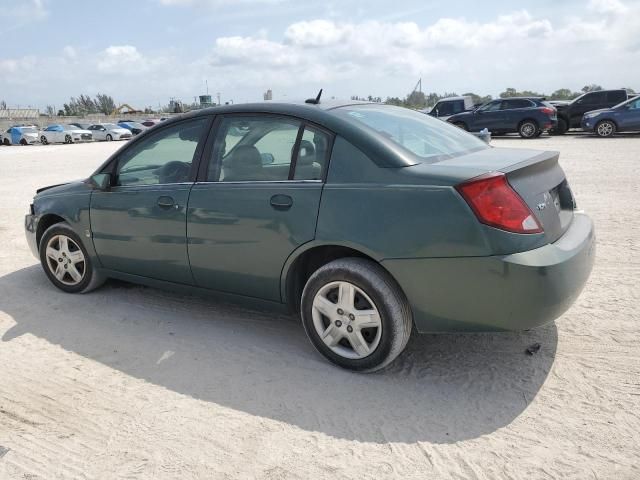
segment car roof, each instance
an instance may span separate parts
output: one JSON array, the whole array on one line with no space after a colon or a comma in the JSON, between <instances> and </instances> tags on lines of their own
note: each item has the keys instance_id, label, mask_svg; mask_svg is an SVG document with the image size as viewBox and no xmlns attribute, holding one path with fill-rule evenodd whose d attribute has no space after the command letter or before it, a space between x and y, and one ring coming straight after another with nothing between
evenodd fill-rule
<instances>
[{"instance_id":1,"label":"car roof","mask_svg":"<svg viewBox=\"0 0 640 480\"><path fill-rule=\"evenodd\" d=\"M447 97L439 99L437 103L439 103L443 101L450 101L459 100L472 99L472 97L470 96L454 96L452 97Z\"/></svg>"}]
</instances>

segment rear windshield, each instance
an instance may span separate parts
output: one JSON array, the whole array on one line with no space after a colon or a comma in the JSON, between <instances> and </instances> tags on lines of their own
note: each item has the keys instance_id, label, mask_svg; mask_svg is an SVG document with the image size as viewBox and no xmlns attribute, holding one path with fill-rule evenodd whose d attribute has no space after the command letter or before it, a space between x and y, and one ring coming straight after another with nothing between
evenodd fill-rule
<instances>
[{"instance_id":1,"label":"rear windshield","mask_svg":"<svg viewBox=\"0 0 640 480\"><path fill-rule=\"evenodd\" d=\"M409 109L384 105L352 105L334 109L334 113L341 117L355 122L389 139L402 148L414 155L420 161L431 163L489 148L486 143L472 135L446 122Z\"/></svg>"}]
</instances>

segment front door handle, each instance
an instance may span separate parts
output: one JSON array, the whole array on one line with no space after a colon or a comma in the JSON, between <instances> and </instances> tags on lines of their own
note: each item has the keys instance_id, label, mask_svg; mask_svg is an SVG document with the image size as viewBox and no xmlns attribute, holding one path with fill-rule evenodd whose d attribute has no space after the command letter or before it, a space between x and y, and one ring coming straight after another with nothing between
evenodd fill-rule
<instances>
[{"instance_id":1,"label":"front door handle","mask_svg":"<svg viewBox=\"0 0 640 480\"><path fill-rule=\"evenodd\" d=\"M173 198L169 196L162 196L158 198L157 203L158 206L164 209L168 209L173 207L177 208L179 207L175 202Z\"/></svg>"},{"instance_id":2,"label":"front door handle","mask_svg":"<svg viewBox=\"0 0 640 480\"><path fill-rule=\"evenodd\" d=\"M270 202L271 206L277 210L286 210L290 209L293 203L293 199L290 196L281 194L276 194L271 197Z\"/></svg>"}]
</instances>

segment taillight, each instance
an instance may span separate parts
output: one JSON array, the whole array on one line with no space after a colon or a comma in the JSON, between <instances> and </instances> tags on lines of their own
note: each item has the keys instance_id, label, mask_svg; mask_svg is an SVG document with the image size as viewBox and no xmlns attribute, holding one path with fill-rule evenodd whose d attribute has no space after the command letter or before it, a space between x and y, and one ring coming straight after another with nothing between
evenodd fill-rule
<instances>
[{"instance_id":1,"label":"taillight","mask_svg":"<svg viewBox=\"0 0 640 480\"><path fill-rule=\"evenodd\" d=\"M556 114L557 110L555 108L547 107L542 107L540 110L541 112L551 116L555 114Z\"/></svg>"},{"instance_id":2,"label":"taillight","mask_svg":"<svg viewBox=\"0 0 640 480\"><path fill-rule=\"evenodd\" d=\"M455 187L473 210L480 222L493 227L511 232L525 234L542 233L543 229L529 208L522 199L509 184L504 174L499 172L492 172L472 179Z\"/></svg>"}]
</instances>

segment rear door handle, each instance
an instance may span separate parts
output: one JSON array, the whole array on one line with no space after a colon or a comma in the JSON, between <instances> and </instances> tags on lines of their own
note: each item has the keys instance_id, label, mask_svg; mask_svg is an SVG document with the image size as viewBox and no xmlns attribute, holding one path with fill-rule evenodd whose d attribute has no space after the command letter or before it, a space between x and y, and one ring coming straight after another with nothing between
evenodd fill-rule
<instances>
[{"instance_id":1,"label":"rear door handle","mask_svg":"<svg viewBox=\"0 0 640 480\"><path fill-rule=\"evenodd\" d=\"M293 205L293 200L290 196L282 194L276 194L271 197L270 202L271 206L275 209L280 210L288 210Z\"/></svg>"},{"instance_id":2,"label":"rear door handle","mask_svg":"<svg viewBox=\"0 0 640 480\"><path fill-rule=\"evenodd\" d=\"M158 206L164 209L168 209L175 206L175 208L179 208L179 207L175 202L173 198L169 196L162 196L158 198L157 203Z\"/></svg>"}]
</instances>

